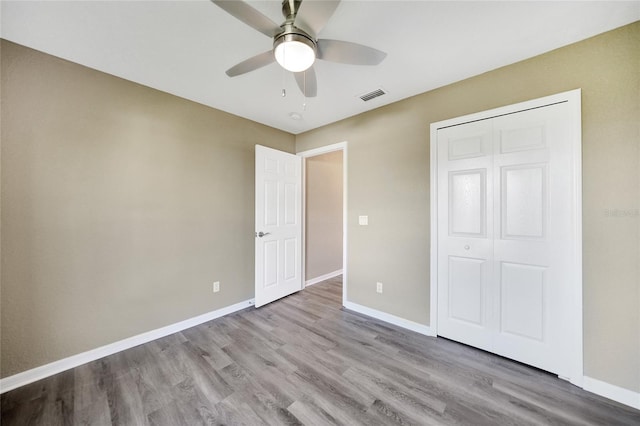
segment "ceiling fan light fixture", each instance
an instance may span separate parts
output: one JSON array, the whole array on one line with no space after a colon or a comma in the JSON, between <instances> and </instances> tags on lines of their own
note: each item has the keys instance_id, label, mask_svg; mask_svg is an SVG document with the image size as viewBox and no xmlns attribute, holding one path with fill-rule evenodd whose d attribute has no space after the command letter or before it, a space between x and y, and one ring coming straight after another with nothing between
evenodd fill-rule
<instances>
[{"instance_id":1,"label":"ceiling fan light fixture","mask_svg":"<svg viewBox=\"0 0 640 426\"><path fill-rule=\"evenodd\" d=\"M285 69L292 72L301 72L306 70L313 65L316 58L316 48L315 44L312 40L301 34L293 33L287 33L277 38L274 42L274 55L277 62Z\"/></svg>"}]
</instances>

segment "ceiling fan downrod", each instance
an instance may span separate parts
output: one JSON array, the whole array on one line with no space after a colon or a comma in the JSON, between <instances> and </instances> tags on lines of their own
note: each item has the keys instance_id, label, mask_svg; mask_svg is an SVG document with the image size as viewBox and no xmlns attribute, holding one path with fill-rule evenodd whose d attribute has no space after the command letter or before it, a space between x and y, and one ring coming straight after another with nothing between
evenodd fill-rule
<instances>
[{"instance_id":1,"label":"ceiling fan downrod","mask_svg":"<svg viewBox=\"0 0 640 426\"><path fill-rule=\"evenodd\" d=\"M294 22L296 16L300 6L303 0L282 0L282 13L286 21Z\"/></svg>"}]
</instances>

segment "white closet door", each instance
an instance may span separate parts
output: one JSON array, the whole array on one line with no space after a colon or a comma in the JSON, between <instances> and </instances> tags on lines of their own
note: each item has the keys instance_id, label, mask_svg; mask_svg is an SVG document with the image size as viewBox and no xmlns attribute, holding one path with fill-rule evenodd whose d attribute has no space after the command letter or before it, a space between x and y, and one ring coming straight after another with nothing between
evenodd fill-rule
<instances>
[{"instance_id":1,"label":"white closet door","mask_svg":"<svg viewBox=\"0 0 640 426\"><path fill-rule=\"evenodd\" d=\"M572 210L571 159L568 110L566 102L438 130L438 334L565 376L569 375L570 370L567 346L571 331L563 320L564 306L570 302L569 269L572 250L571 231Z\"/></svg>"},{"instance_id":2,"label":"white closet door","mask_svg":"<svg viewBox=\"0 0 640 426\"><path fill-rule=\"evenodd\" d=\"M570 134L567 117L569 112L567 103L562 103L493 119L494 135L494 227L496 231L494 249L494 266L497 295L494 306L499 323L494 342L494 351L500 354L563 376L569 376L565 358L570 330L562 315L570 302L570 268L572 248L569 232L572 228L572 202Z\"/></svg>"},{"instance_id":3,"label":"white closet door","mask_svg":"<svg viewBox=\"0 0 640 426\"><path fill-rule=\"evenodd\" d=\"M493 213L492 197L493 187L487 183L493 180L492 155L492 127L490 121L481 121L476 123L444 129L438 132L438 158L439 164L438 187L439 209L438 213L439 257L438 261L439 281L444 284L439 287L438 329L441 334L486 350L492 350L492 335L495 328L495 321L487 307L492 300Z\"/></svg>"}]
</instances>

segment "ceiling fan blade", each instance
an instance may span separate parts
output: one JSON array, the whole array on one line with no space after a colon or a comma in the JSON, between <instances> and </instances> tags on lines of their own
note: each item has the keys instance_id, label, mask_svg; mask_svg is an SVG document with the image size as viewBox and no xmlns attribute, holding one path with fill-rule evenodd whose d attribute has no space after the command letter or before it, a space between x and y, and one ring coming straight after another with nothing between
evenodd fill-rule
<instances>
[{"instance_id":1,"label":"ceiling fan blade","mask_svg":"<svg viewBox=\"0 0 640 426\"><path fill-rule=\"evenodd\" d=\"M317 41L318 53L318 58L324 60L341 63L356 65L377 65L383 61L387 54L379 50L366 46L355 43L337 40L321 39Z\"/></svg>"},{"instance_id":2,"label":"ceiling fan blade","mask_svg":"<svg viewBox=\"0 0 640 426\"><path fill-rule=\"evenodd\" d=\"M232 67L225 72L229 77L233 77L238 76L265 66L275 61L274 55L272 50L269 50L241 62Z\"/></svg>"},{"instance_id":3,"label":"ceiling fan blade","mask_svg":"<svg viewBox=\"0 0 640 426\"><path fill-rule=\"evenodd\" d=\"M340 0L327 0L319 1L303 0L296 15L295 24L303 28L310 30L317 36L324 27L340 3Z\"/></svg>"},{"instance_id":4,"label":"ceiling fan blade","mask_svg":"<svg viewBox=\"0 0 640 426\"><path fill-rule=\"evenodd\" d=\"M302 72L294 73L295 79L298 86L301 92L307 97L317 97L317 80L315 71L313 66Z\"/></svg>"},{"instance_id":5,"label":"ceiling fan blade","mask_svg":"<svg viewBox=\"0 0 640 426\"><path fill-rule=\"evenodd\" d=\"M282 31L279 25L243 1L235 0L210 0L215 4L239 20L260 32L270 37L273 37Z\"/></svg>"}]
</instances>

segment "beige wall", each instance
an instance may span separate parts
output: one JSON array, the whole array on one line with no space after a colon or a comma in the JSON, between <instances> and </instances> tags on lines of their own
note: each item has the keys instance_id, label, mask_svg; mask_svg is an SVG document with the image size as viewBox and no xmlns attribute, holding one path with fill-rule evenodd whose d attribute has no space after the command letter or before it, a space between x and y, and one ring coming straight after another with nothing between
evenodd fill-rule
<instances>
[{"instance_id":1,"label":"beige wall","mask_svg":"<svg viewBox=\"0 0 640 426\"><path fill-rule=\"evenodd\" d=\"M342 150L306 158L306 237L305 242L306 268L305 273L307 281L342 269L343 257L343 157Z\"/></svg>"},{"instance_id":2,"label":"beige wall","mask_svg":"<svg viewBox=\"0 0 640 426\"><path fill-rule=\"evenodd\" d=\"M582 87L583 126L584 354L586 375L635 391L640 391L640 218L637 213L640 201L640 23L636 23L561 49L392 104L297 136L296 149L300 151L347 140L349 144L348 171L348 300L424 324L429 321L429 123ZM357 216L369 214L369 227L357 227ZM375 281L384 281L384 296L375 293ZM606 215L617 210L626 212L624 216Z\"/></svg>"},{"instance_id":3,"label":"beige wall","mask_svg":"<svg viewBox=\"0 0 640 426\"><path fill-rule=\"evenodd\" d=\"M292 152L295 136L4 41L1 46L2 76L1 184L2 222L1 317L2 373L3 377L81 352L254 297L254 147L256 143ZM213 295L211 288L213 280L221 281L221 291Z\"/></svg>"}]
</instances>

